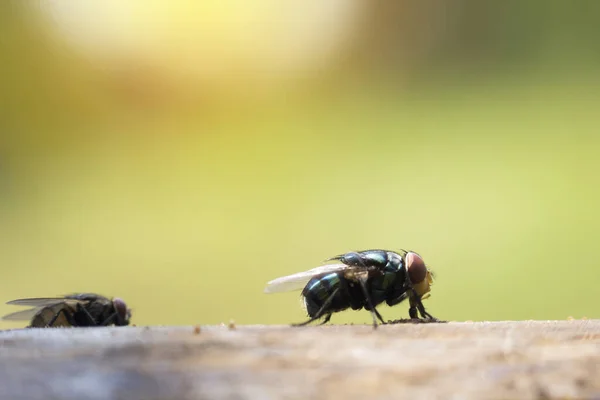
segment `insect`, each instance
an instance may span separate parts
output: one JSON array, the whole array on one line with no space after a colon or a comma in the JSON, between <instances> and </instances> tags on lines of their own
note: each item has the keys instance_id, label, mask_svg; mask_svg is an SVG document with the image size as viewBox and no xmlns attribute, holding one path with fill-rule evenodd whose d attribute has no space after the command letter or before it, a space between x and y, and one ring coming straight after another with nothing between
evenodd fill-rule
<instances>
[{"instance_id":1,"label":"insect","mask_svg":"<svg viewBox=\"0 0 600 400\"><path fill-rule=\"evenodd\" d=\"M409 316L413 319L418 319L418 313L427 321L439 321L425 311L421 300L429 297L430 287L433 282L433 276L420 255L412 251L403 250L399 253L387 250L373 249L339 255L326 260L324 262L335 261L336 263L323 265L306 271L278 278L268 282L265 289L266 293L282 292L303 289L301 295L310 320L293 326L302 326L324 317L322 324L329 322L333 313L349 309L358 310L363 308L371 312L374 328L377 328L377 320L386 323L376 307L384 301L391 307L409 298Z\"/></svg>"},{"instance_id":2,"label":"insect","mask_svg":"<svg viewBox=\"0 0 600 400\"><path fill-rule=\"evenodd\" d=\"M4 316L2 320L31 320L29 327L92 327L113 325L120 326L130 325L131 311L122 299L116 297L111 299L92 293L77 293L61 297L49 298L30 298L14 300L7 303L12 305L33 306L32 308L12 313Z\"/></svg>"}]
</instances>

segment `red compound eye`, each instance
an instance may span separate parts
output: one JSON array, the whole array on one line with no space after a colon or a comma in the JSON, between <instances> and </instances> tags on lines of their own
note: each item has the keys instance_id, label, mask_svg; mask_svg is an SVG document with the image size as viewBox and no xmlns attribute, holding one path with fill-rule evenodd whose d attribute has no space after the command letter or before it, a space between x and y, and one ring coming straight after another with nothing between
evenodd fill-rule
<instances>
[{"instance_id":1,"label":"red compound eye","mask_svg":"<svg viewBox=\"0 0 600 400\"><path fill-rule=\"evenodd\" d=\"M412 252L408 252L406 256L406 262L408 274L410 279L413 284L418 284L422 282L426 278L427 272L427 268L422 258L416 253Z\"/></svg>"},{"instance_id":2,"label":"red compound eye","mask_svg":"<svg viewBox=\"0 0 600 400\"><path fill-rule=\"evenodd\" d=\"M126 304L122 299L118 298L114 298L113 300L113 304L117 313L118 313L119 317L122 322L127 323L128 321L128 312Z\"/></svg>"}]
</instances>

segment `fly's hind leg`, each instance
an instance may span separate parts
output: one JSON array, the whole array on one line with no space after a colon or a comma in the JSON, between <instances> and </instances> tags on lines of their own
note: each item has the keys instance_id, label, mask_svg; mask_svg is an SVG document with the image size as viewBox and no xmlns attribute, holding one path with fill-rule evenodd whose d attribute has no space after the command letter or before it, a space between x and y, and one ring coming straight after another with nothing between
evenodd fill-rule
<instances>
[{"instance_id":1,"label":"fly's hind leg","mask_svg":"<svg viewBox=\"0 0 600 400\"><path fill-rule=\"evenodd\" d=\"M325 313L325 311L332 302L336 294L339 292L340 288L339 287L333 291L333 292L327 299L320 308L315 315L308 320L302 323L292 324L293 327L297 327L304 326L322 317ZM324 323L328 322L331 317L331 313L328 313Z\"/></svg>"},{"instance_id":2,"label":"fly's hind leg","mask_svg":"<svg viewBox=\"0 0 600 400\"><path fill-rule=\"evenodd\" d=\"M328 314L325 318L319 325L323 325L330 321L332 314L330 314L332 313Z\"/></svg>"},{"instance_id":3,"label":"fly's hind leg","mask_svg":"<svg viewBox=\"0 0 600 400\"><path fill-rule=\"evenodd\" d=\"M313 317L308 320L304 322L300 323L291 324L292 327L301 327L307 325L312 322L320 318L320 317Z\"/></svg>"}]
</instances>

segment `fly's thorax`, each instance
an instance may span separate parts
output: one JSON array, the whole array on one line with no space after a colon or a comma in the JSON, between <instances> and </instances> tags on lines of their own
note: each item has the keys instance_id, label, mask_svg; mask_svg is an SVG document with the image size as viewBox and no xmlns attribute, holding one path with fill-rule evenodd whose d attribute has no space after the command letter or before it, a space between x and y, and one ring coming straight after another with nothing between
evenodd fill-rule
<instances>
[{"instance_id":1,"label":"fly's thorax","mask_svg":"<svg viewBox=\"0 0 600 400\"><path fill-rule=\"evenodd\" d=\"M380 266L384 265L389 262L388 252L381 250L374 250L363 253L362 257L367 265L375 265ZM357 265L362 265L362 261L361 264Z\"/></svg>"},{"instance_id":2,"label":"fly's thorax","mask_svg":"<svg viewBox=\"0 0 600 400\"><path fill-rule=\"evenodd\" d=\"M398 253L392 252L388 252L387 254L388 262L385 269L389 269L395 271L400 271L404 265L405 264L404 260Z\"/></svg>"},{"instance_id":3,"label":"fly's thorax","mask_svg":"<svg viewBox=\"0 0 600 400\"><path fill-rule=\"evenodd\" d=\"M415 291L420 298L431 290L432 277L421 256L413 252L408 252L405 257L408 276L412 284Z\"/></svg>"}]
</instances>

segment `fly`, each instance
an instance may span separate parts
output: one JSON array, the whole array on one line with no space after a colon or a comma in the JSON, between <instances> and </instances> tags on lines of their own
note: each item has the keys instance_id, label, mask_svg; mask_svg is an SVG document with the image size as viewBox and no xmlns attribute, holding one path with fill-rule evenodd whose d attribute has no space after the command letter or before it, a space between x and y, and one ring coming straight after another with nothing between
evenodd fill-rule
<instances>
[{"instance_id":1,"label":"fly","mask_svg":"<svg viewBox=\"0 0 600 400\"><path fill-rule=\"evenodd\" d=\"M130 325L131 311L123 300L117 297L110 299L94 293L77 293L61 297L47 298L29 298L13 300L5 304L13 305L30 306L31 308L6 315L1 319L6 320L31 320L28 328L37 327L95 327L112 325L119 326Z\"/></svg>"},{"instance_id":2,"label":"fly","mask_svg":"<svg viewBox=\"0 0 600 400\"><path fill-rule=\"evenodd\" d=\"M438 320L426 311L422 303L430 294L433 277L420 255L412 251L395 252L386 250L374 249L342 254L326 260L335 263L323 265L306 271L278 278L267 283L265 293L283 292L302 289L301 295L310 320L293 326L303 326L324 317L322 324L328 323L333 313L348 309L359 310L363 308L371 312L374 329L378 324L378 319L382 324L386 323L376 307L384 302L390 307L409 299L409 315L411 319L419 319L419 313L423 322L438 322Z\"/></svg>"}]
</instances>

